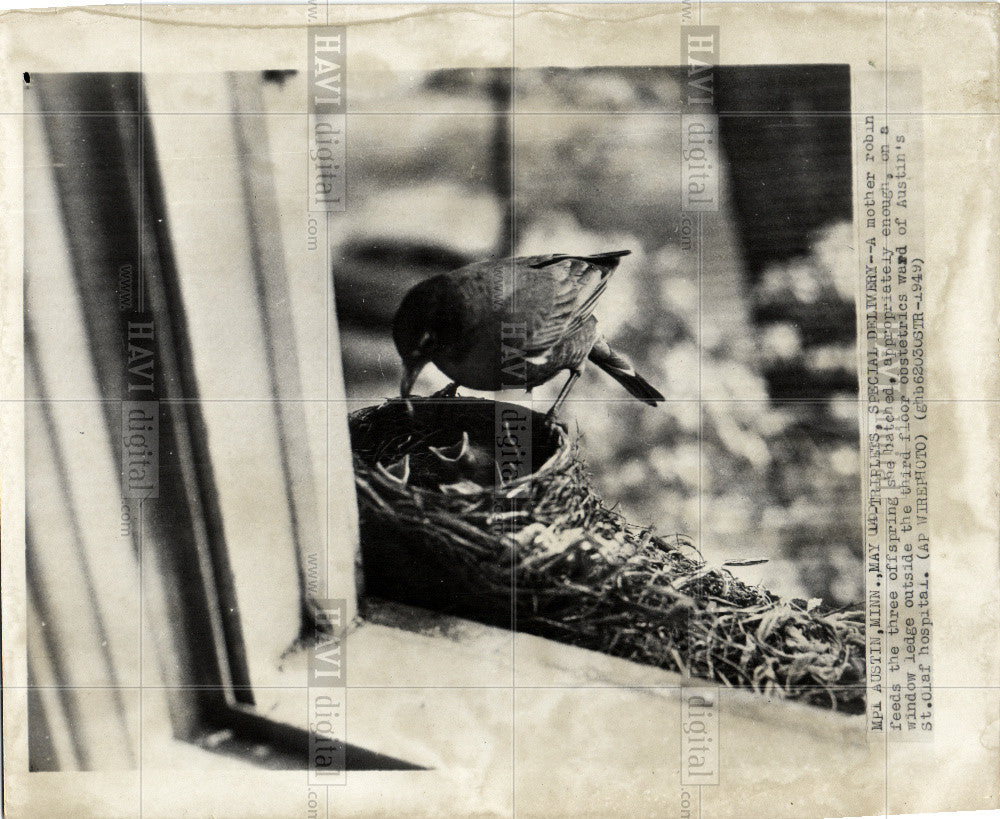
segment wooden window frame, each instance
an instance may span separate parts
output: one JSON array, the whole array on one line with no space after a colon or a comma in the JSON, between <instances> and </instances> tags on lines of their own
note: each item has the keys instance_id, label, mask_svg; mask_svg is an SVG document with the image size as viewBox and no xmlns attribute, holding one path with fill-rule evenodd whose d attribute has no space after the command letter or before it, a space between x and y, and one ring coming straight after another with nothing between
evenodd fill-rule
<instances>
[{"instance_id":1,"label":"wooden window frame","mask_svg":"<svg viewBox=\"0 0 1000 819\"><path fill-rule=\"evenodd\" d=\"M171 246L167 214L141 75L136 73L75 73L32 76L33 91L38 95L86 330L115 463L123 461L121 402L139 397L129 391L129 321L154 324L152 338L142 338L154 360L152 390L141 392L141 399L156 401L159 407L159 496L142 499L134 539L144 593L143 616L150 618L175 738L242 757L250 747L264 745L269 749L268 767L308 769L310 734L305 728L268 719L255 709L239 613L197 389L178 275ZM345 770L417 770L419 766L346 743ZM144 291L144 315L119 311L118 269L131 264ZM205 743L222 731L225 741Z\"/></svg>"}]
</instances>

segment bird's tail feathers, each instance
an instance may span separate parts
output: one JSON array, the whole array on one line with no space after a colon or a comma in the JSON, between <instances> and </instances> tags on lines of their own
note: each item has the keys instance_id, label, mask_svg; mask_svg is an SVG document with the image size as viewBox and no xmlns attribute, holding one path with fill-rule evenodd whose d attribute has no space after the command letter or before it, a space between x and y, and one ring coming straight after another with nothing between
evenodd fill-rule
<instances>
[{"instance_id":1,"label":"bird's tail feathers","mask_svg":"<svg viewBox=\"0 0 1000 819\"><path fill-rule=\"evenodd\" d=\"M659 402L665 401L665 397L638 373L626 358L613 350L602 337L595 345L589 356L590 360L618 382L632 395L650 406L657 406Z\"/></svg>"}]
</instances>

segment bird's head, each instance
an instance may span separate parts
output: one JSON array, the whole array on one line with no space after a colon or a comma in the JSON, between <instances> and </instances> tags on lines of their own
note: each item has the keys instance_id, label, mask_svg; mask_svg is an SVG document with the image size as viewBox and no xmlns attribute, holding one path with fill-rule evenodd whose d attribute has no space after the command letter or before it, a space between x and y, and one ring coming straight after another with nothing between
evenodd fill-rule
<instances>
[{"instance_id":1,"label":"bird's head","mask_svg":"<svg viewBox=\"0 0 1000 819\"><path fill-rule=\"evenodd\" d=\"M440 293L433 280L427 280L417 285L407 293L396 313L393 324L393 338L403 366L403 375L400 389L402 398L408 396L420 372L427 363L431 361L439 343L439 336L436 319L440 312Z\"/></svg>"}]
</instances>

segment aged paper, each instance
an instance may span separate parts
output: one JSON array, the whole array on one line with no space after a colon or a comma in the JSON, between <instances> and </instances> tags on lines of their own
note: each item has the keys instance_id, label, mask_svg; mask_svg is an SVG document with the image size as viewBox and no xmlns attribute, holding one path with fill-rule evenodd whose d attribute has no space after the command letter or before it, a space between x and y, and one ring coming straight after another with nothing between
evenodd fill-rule
<instances>
[{"instance_id":1,"label":"aged paper","mask_svg":"<svg viewBox=\"0 0 1000 819\"><path fill-rule=\"evenodd\" d=\"M1000 808L1000 523L998 444L998 10L991 3L746 3L337 5L119 6L5 13L3 109L2 565L4 811L12 816L865 816ZM579 443L603 504L633 527L544 521L502 530L581 596L552 624L534 609L448 585L491 570L482 551L475 560L402 558L371 512L417 479L417 455L377 461L356 476L359 412L406 392L425 397L457 381L462 395L498 397L497 437L484 474L476 436L434 441L435 492L451 504L487 483L550 475L561 461L518 444L516 407L545 416L570 370L585 369L556 413ZM402 324L396 309L417 282L471 263L514 256L528 260L475 269L484 290L514 281L583 282L558 333L532 347L513 307L504 333L529 375L494 385L481 328L431 351L426 338L463 324L468 304L420 302ZM630 567L660 546L677 561L645 578L618 611L593 590L595 566ZM686 635L647 617L659 593L690 606ZM496 520L520 520L517 495L496 492ZM560 323L545 300L527 305L544 328ZM450 550L477 538L449 517ZM416 532L447 505L399 518Z\"/></svg>"}]
</instances>

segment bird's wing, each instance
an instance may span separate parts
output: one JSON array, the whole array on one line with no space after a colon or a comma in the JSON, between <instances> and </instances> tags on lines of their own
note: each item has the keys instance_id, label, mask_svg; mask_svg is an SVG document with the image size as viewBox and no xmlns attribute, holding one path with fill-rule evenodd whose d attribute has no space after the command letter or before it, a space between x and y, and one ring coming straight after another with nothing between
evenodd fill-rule
<instances>
[{"instance_id":1,"label":"bird's wing","mask_svg":"<svg viewBox=\"0 0 1000 819\"><path fill-rule=\"evenodd\" d=\"M517 278L524 288L523 302L528 319L526 346L529 355L542 353L562 339L579 331L592 314L599 298L606 288L618 260L627 250L590 257L559 255L527 257L516 260L519 274Z\"/></svg>"}]
</instances>

